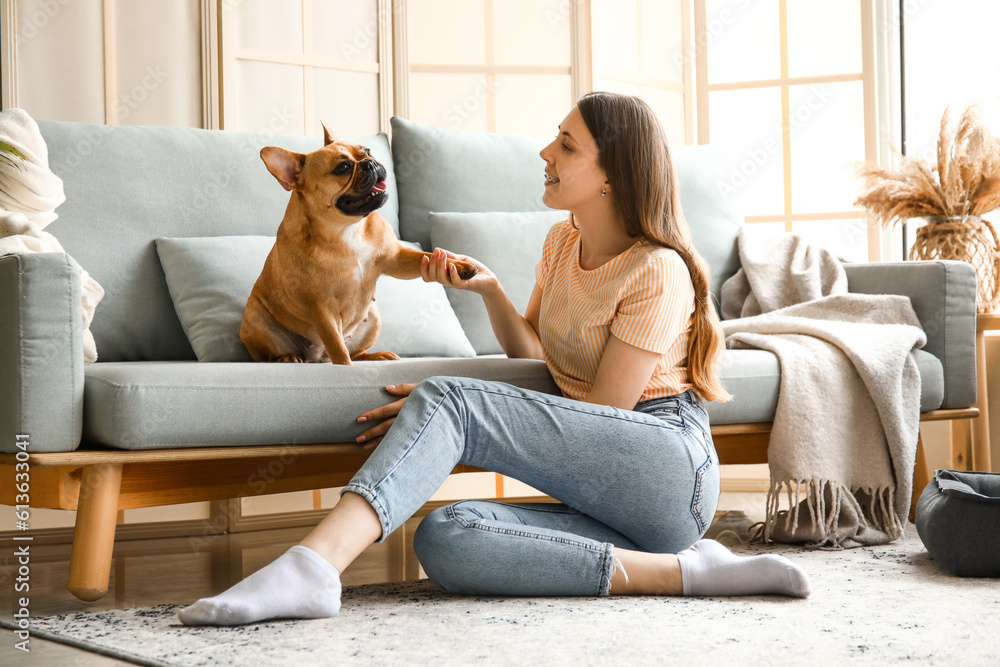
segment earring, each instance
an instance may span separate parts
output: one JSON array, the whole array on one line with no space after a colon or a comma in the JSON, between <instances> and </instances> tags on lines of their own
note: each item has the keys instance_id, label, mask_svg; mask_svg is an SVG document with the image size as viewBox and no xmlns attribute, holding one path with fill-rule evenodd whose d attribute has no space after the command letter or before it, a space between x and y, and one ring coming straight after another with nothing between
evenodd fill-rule
<instances>
[{"instance_id":1,"label":"earring","mask_svg":"<svg viewBox=\"0 0 1000 667\"><path fill-rule=\"evenodd\" d=\"M602 189L601 197L606 197L607 192L606 189Z\"/></svg>"}]
</instances>

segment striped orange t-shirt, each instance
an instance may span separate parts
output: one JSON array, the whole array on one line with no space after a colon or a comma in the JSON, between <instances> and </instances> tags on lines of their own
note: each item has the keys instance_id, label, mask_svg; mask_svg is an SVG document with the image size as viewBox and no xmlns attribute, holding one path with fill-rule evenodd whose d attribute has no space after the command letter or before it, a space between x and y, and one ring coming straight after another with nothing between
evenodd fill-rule
<instances>
[{"instance_id":1,"label":"striped orange t-shirt","mask_svg":"<svg viewBox=\"0 0 1000 667\"><path fill-rule=\"evenodd\" d=\"M591 391L603 353L611 335L630 345L662 355L639 402L680 393L691 386L686 365L688 341L695 301L694 289L687 266L676 251L642 240L597 269L587 271L580 267L580 233L567 220L555 224L548 233L541 258L536 267L536 282L542 292L539 320L539 335L548 368L564 396L583 401Z\"/></svg>"}]
</instances>

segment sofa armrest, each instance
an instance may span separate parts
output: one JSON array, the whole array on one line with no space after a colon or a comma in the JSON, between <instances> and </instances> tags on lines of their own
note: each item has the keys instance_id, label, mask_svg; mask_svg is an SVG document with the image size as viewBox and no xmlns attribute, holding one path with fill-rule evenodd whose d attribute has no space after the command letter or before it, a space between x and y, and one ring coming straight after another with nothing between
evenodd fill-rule
<instances>
[{"instance_id":1,"label":"sofa armrest","mask_svg":"<svg viewBox=\"0 0 1000 667\"><path fill-rule=\"evenodd\" d=\"M18 435L27 436L28 451L36 453L73 451L79 446L82 431L84 374L83 365L81 285L79 267L68 255L59 253L0 256L0 401L0 452L12 453L17 451Z\"/></svg>"},{"instance_id":2,"label":"sofa armrest","mask_svg":"<svg viewBox=\"0 0 1000 667\"><path fill-rule=\"evenodd\" d=\"M944 375L944 399L941 408L954 409L970 407L976 403L976 298L977 282L975 269L968 263L957 261L934 260L926 261L845 264L849 292L871 294L892 294L908 296L927 336L927 342L923 349L937 357L942 363Z\"/></svg>"}]
</instances>

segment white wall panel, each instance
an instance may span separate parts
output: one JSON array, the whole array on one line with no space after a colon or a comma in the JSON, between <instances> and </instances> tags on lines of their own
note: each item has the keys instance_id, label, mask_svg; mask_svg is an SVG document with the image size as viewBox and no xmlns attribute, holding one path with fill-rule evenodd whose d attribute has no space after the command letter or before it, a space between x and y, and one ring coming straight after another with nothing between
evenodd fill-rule
<instances>
[{"instance_id":1,"label":"white wall panel","mask_svg":"<svg viewBox=\"0 0 1000 667\"><path fill-rule=\"evenodd\" d=\"M103 17L101 0L77 0L73 2L54 0L12 0L15 4L17 104L37 118L103 123L104 119Z\"/></svg>"},{"instance_id":2,"label":"white wall panel","mask_svg":"<svg viewBox=\"0 0 1000 667\"><path fill-rule=\"evenodd\" d=\"M121 125L132 124L203 127L201 40L201 0L119 0L115 3L116 99L116 122Z\"/></svg>"}]
</instances>

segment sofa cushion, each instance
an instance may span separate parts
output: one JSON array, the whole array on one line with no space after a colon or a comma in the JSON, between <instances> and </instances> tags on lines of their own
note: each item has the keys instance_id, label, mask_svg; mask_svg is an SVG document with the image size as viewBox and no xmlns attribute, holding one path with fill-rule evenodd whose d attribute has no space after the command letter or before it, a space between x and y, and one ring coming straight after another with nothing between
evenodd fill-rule
<instances>
[{"instance_id":1,"label":"sofa cushion","mask_svg":"<svg viewBox=\"0 0 1000 667\"><path fill-rule=\"evenodd\" d=\"M275 241L274 237L256 236L161 238L155 242L178 318L200 362L252 361L239 336L241 321L248 298ZM401 356L475 356L474 351L450 305L442 285L415 280L404 281L384 276L378 280L376 291L383 323L382 330L371 350L390 350Z\"/></svg>"},{"instance_id":2,"label":"sofa cushion","mask_svg":"<svg viewBox=\"0 0 1000 667\"><path fill-rule=\"evenodd\" d=\"M85 441L123 449L149 449L227 445L296 444L350 442L365 429L355 419L364 412L394 399L383 390L386 384L416 382L435 375L470 377L511 383L516 386L558 395L559 391L542 361L484 356L471 359L437 358L376 362L360 362L351 367L328 364L253 364L237 363L195 364L187 362L126 362L91 364L85 368L84 429ZM724 383L738 398L730 403L707 403L707 410L713 424L772 422L779 388L778 359L770 352L758 350L729 350L722 373ZM934 357L917 349L915 353L922 376L922 411L935 409L942 393L940 365Z\"/></svg>"},{"instance_id":3,"label":"sofa cushion","mask_svg":"<svg viewBox=\"0 0 1000 667\"><path fill-rule=\"evenodd\" d=\"M524 388L557 394L558 390L542 361L488 357L468 359L434 359L360 362L351 367L328 364L198 364L186 362L128 362L92 364L86 368L85 396L85 435L88 441L122 449L150 449L182 447L350 442L370 425L357 424L356 418L368 409L397 400L383 389L387 384L416 382L437 375L461 376L504 381Z\"/></svg>"},{"instance_id":4,"label":"sofa cushion","mask_svg":"<svg viewBox=\"0 0 1000 667\"><path fill-rule=\"evenodd\" d=\"M391 121L393 132L392 149L399 191L400 234L407 240L415 241L426 247L431 240L430 211L472 212L548 210L542 201L544 163L538 153L551 140L440 128L393 117ZM678 146L670 147L679 181L683 211L691 229L694 245L707 261L712 273L712 292L718 300L722 283L736 272L739 265L735 239L744 220L719 193L718 184L727 180L728 174L723 153L709 146Z\"/></svg>"},{"instance_id":5,"label":"sofa cushion","mask_svg":"<svg viewBox=\"0 0 1000 667\"><path fill-rule=\"evenodd\" d=\"M47 228L106 291L91 326L102 361L196 359L177 319L153 243L154 238L237 235L275 235L290 196L271 176L258 155L262 146L277 145L301 152L317 149L322 142L316 137L276 135L266 128L255 135L177 127L115 126L39 120L39 126L48 146L51 169L64 181L66 201L57 211L60 217ZM355 139L371 148L373 155L387 166L389 201L379 212L396 228L397 222L393 167L387 139L383 134ZM274 128L281 127L281 118L276 118Z\"/></svg>"},{"instance_id":6,"label":"sofa cushion","mask_svg":"<svg viewBox=\"0 0 1000 667\"><path fill-rule=\"evenodd\" d=\"M431 212L429 216L432 246L471 256L485 265L496 275L518 312L524 313L535 284L535 266L540 258L545 238L553 223L568 218L568 212L550 209L545 211L509 213L496 212L476 213ZM482 298L477 294L462 290L450 289L447 294L467 336L478 354L496 354L504 352L493 332Z\"/></svg>"}]
</instances>

